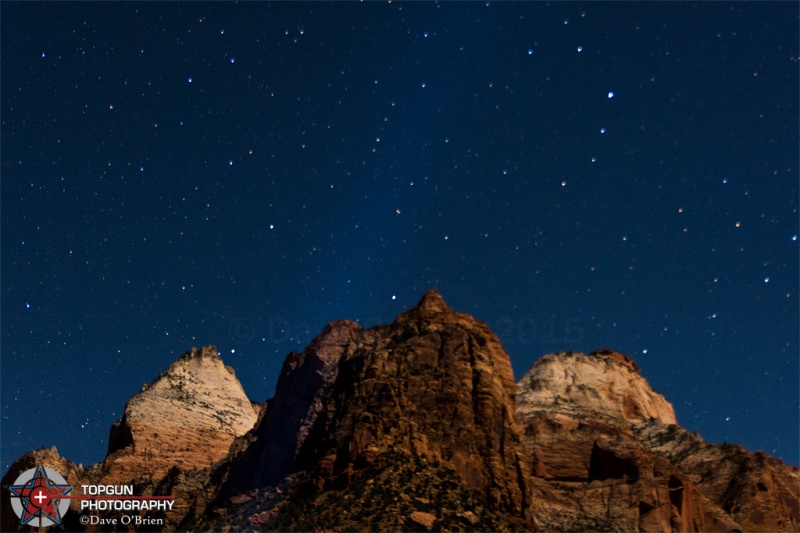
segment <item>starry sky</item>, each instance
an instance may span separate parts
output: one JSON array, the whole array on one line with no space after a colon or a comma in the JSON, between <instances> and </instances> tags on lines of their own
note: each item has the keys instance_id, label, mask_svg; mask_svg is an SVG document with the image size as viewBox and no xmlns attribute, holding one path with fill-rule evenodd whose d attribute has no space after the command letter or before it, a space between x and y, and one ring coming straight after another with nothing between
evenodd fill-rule
<instances>
[{"instance_id":1,"label":"starry sky","mask_svg":"<svg viewBox=\"0 0 800 533\"><path fill-rule=\"evenodd\" d=\"M215 344L254 401L271 398L285 354L303 348L329 320L349 318L368 326L389 321L436 287L451 307L488 322L510 354L517 379L543 354L563 350L616 349L633 357L652 386L674 404L679 423L714 443L735 442L800 465L798 367L798 3L210 3L2 3L1 302L2 325L0 460L4 469L27 449L54 445L70 460L87 465L104 459L110 425L122 415L125 402L192 346Z\"/></svg>"}]
</instances>

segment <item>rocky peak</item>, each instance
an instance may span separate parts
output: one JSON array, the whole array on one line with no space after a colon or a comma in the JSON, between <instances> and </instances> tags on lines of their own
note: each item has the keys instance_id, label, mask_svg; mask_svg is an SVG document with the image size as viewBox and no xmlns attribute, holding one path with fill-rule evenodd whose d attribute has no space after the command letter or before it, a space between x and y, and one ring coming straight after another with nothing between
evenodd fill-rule
<instances>
[{"instance_id":1,"label":"rocky peak","mask_svg":"<svg viewBox=\"0 0 800 533\"><path fill-rule=\"evenodd\" d=\"M317 359L324 365L335 365L338 361L342 354L341 348L346 347L363 328L357 323L349 320L336 320L327 324L321 333L314 338L303 353L315 359Z\"/></svg>"},{"instance_id":2,"label":"rocky peak","mask_svg":"<svg viewBox=\"0 0 800 533\"><path fill-rule=\"evenodd\" d=\"M213 345L187 351L152 383L146 386L127 403L122 420L113 425L109 441L109 453L104 464L104 472L109 481L129 481L138 476L144 476L149 480L159 480L173 465L185 470L205 467L226 456L231 442L251 429L256 420L257 414L231 369L225 366Z\"/></svg>"},{"instance_id":3,"label":"rocky peak","mask_svg":"<svg viewBox=\"0 0 800 533\"><path fill-rule=\"evenodd\" d=\"M566 351L548 355L537 361L518 383L517 417L522 427L523 441L532 461L533 487L533 512L543 530L703 531L798 531L800 474L780 461L730 445L711 445L676 425L674 410L664 397L652 390L631 358L611 350L597 350L588 355Z\"/></svg>"},{"instance_id":4,"label":"rocky peak","mask_svg":"<svg viewBox=\"0 0 800 533\"><path fill-rule=\"evenodd\" d=\"M226 494L270 484L276 484L285 476L298 468L302 458L310 453L315 442L307 443L312 430L318 436L325 426L332 388L339 374L341 358L354 352L358 338L364 331L360 324L347 320L338 320L329 323L309 344L302 353L293 352L289 354L284 362L278 381L274 398L269 401L268 407L249 436L244 437L237 447L244 450L231 462L227 477L230 481L222 490Z\"/></svg>"},{"instance_id":5,"label":"rocky peak","mask_svg":"<svg viewBox=\"0 0 800 533\"><path fill-rule=\"evenodd\" d=\"M630 474L638 469L627 459L614 456L609 451L631 446L635 439L630 435L632 425L653 419L662 424L675 424L675 417L672 407L663 396L654 392L640 374L635 364L624 355L608 350L598 350L589 355L573 352L563 352L547 355L538 360L519 381L517 393L517 416L524 428L524 443L533 459L535 476L547 479L561 479L590 481L595 477L604 477L610 470L619 478L639 476Z\"/></svg>"},{"instance_id":6,"label":"rocky peak","mask_svg":"<svg viewBox=\"0 0 800 533\"><path fill-rule=\"evenodd\" d=\"M607 349L602 349L593 351L589 354L592 356L609 359L629 369L633 372L639 374L640 370L638 366L632 359L625 355L615 351Z\"/></svg>"},{"instance_id":7,"label":"rocky peak","mask_svg":"<svg viewBox=\"0 0 800 533\"><path fill-rule=\"evenodd\" d=\"M123 417L112 426L109 439L109 450L104 462L86 469L60 458L55 448L38 450L25 455L16 462L3 480L4 485L14 480L8 477L39 463L55 468L75 487L85 484L120 485L136 485L137 493L176 496L173 509L157 516L164 519L164 530L174 530L189 513L201 513L216 488L210 477L212 465L226 457L234 440L252 428L256 420L258 405L250 402L231 368L226 367L213 346L189 349L151 383L144 386L125 406ZM84 526L78 523L79 500L73 500L65 524L69 531L83 530ZM2 531L8 530L8 520L16 517L4 507L8 499L3 499Z\"/></svg>"},{"instance_id":8,"label":"rocky peak","mask_svg":"<svg viewBox=\"0 0 800 533\"><path fill-rule=\"evenodd\" d=\"M244 492L280 481L287 474L306 468L318 490L343 490L362 477L391 468L388 457L398 465L426 461L452 470L464 489L478 494L495 509L523 518L529 493L524 473L528 470L524 449L515 427L514 402L515 387L509 357L486 324L449 308L436 290L427 292L417 306L399 315L393 324L364 329L349 321L332 322L301 354L289 354L267 414L256 429L257 441L232 462L224 495L235 496L236 491Z\"/></svg>"},{"instance_id":9,"label":"rocky peak","mask_svg":"<svg viewBox=\"0 0 800 533\"><path fill-rule=\"evenodd\" d=\"M421 315L427 315L434 316L438 314L452 311L446 304L439 292L435 289L429 289L423 296L414 309Z\"/></svg>"},{"instance_id":10,"label":"rocky peak","mask_svg":"<svg viewBox=\"0 0 800 533\"><path fill-rule=\"evenodd\" d=\"M395 324L400 324L416 322L437 322L446 321L453 318L457 314L450 308L449 308L440 294L436 289L429 289L423 296L416 306L400 314L395 320Z\"/></svg>"},{"instance_id":11,"label":"rocky peak","mask_svg":"<svg viewBox=\"0 0 800 533\"><path fill-rule=\"evenodd\" d=\"M673 408L665 398L652 390L646 380L642 377L636 364L625 355L609 350L598 350L589 355L573 352L562 352L545 356L538 360L518 383L517 413L530 414L538 411L571 416L588 416L615 422L623 425L655 419L664 424L677 424Z\"/></svg>"},{"instance_id":12,"label":"rocky peak","mask_svg":"<svg viewBox=\"0 0 800 533\"><path fill-rule=\"evenodd\" d=\"M179 358L179 361L183 360L185 361L193 359L199 359L206 358L220 360L216 347L212 345L208 345L199 348L193 347Z\"/></svg>"}]
</instances>

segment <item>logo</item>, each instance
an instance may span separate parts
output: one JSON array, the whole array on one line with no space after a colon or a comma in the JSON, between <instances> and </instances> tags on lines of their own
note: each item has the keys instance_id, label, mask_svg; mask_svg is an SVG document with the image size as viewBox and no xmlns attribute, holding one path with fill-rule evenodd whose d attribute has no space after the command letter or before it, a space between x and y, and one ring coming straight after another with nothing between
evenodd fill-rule
<instances>
[{"instance_id":1,"label":"logo","mask_svg":"<svg viewBox=\"0 0 800 533\"><path fill-rule=\"evenodd\" d=\"M54 525L59 526L63 529L62 517L70 507L69 498L64 496L70 493L73 487L67 484L65 479L55 470L39 465L22 473L15 481L13 485L7 487L11 494L11 502L13 510L20 520L20 527L27 525L43 528Z\"/></svg>"},{"instance_id":2,"label":"logo","mask_svg":"<svg viewBox=\"0 0 800 533\"><path fill-rule=\"evenodd\" d=\"M65 479L55 470L40 465L22 473L12 485L4 487L10 491L12 509L20 520L19 529L25 526L44 528L51 526L59 526L63 531L62 517L70 508L70 500L80 501L80 511L90 513L79 516L78 520L82 525L133 526L137 529L141 526L164 526L164 517L142 516L141 512L157 511L166 513L172 511L176 496L168 495L134 495L134 485L79 485L81 494L72 494L73 486L67 484ZM123 515L103 515L109 511L122 511Z\"/></svg>"}]
</instances>

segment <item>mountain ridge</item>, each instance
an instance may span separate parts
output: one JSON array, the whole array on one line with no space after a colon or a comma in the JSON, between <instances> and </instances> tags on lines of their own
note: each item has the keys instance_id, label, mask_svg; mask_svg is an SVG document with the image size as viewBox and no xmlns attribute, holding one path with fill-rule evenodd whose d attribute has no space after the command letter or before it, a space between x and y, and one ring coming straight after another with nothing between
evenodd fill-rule
<instances>
[{"instance_id":1,"label":"mountain ridge","mask_svg":"<svg viewBox=\"0 0 800 533\"><path fill-rule=\"evenodd\" d=\"M55 448L30 451L17 460L2 481L7 485L28 466L40 463L60 471L70 483L132 483L141 494L176 496L175 510L161 514L165 530L325 529L330 530L474 530L799 531L800 470L760 452L749 452L737 446L711 444L678 426L671 403L651 389L633 359L609 349L590 353L560 352L543 356L515 383L509 357L487 324L449 308L437 290L429 290L414 307L399 314L392 323L366 328L346 319L330 322L302 352L291 352L284 362L274 396L262 404L249 401L230 367L226 367L213 346L189 350L127 403L122 419L113 425L106 460L87 469L62 459ZM7 498L3 499L2 528L17 528ZM80 530L75 499L64 523Z\"/></svg>"}]
</instances>

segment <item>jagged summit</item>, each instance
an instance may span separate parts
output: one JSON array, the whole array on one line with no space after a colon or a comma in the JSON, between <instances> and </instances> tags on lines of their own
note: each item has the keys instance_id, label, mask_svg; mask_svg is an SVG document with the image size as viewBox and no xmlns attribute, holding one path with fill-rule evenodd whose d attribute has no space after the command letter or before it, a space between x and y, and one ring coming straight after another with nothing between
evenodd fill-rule
<instances>
[{"instance_id":1,"label":"jagged summit","mask_svg":"<svg viewBox=\"0 0 800 533\"><path fill-rule=\"evenodd\" d=\"M232 369L225 366L212 345L201 348L193 348L179 358L151 384L145 387L127 403L122 419L112 427L109 442L109 454L103 465L109 477L124 480L148 470L152 478L159 478L175 465L185 469L205 467L227 455L228 448L235 437L242 435L254 426L257 415Z\"/></svg>"},{"instance_id":2,"label":"jagged summit","mask_svg":"<svg viewBox=\"0 0 800 533\"><path fill-rule=\"evenodd\" d=\"M221 359L218 354L217 347L213 345L209 345L198 348L193 347L181 356L178 360L187 360L197 358Z\"/></svg>"},{"instance_id":3,"label":"jagged summit","mask_svg":"<svg viewBox=\"0 0 800 533\"><path fill-rule=\"evenodd\" d=\"M399 323L419 321L426 321L441 320L456 314L445 302L439 292L435 289L430 289L425 293L416 306L402 313L396 318L395 322Z\"/></svg>"},{"instance_id":4,"label":"jagged summit","mask_svg":"<svg viewBox=\"0 0 800 533\"><path fill-rule=\"evenodd\" d=\"M416 306L398 315L389 327L395 329L395 333L405 338L414 335L422 335L429 332L443 332L452 328L460 328L486 340L492 347L491 352L496 353L502 353L501 359L507 360L508 356L500 345L499 340L487 324L466 313L457 312L447 305L439 292L435 289L430 289L423 296ZM510 373L510 362L508 366L509 372L508 379L513 383L513 377Z\"/></svg>"},{"instance_id":5,"label":"jagged summit","mask_svg":"<svg viewBox=\"0 0 800 533\"><path fill-rule=\"evenodd\" d=\"M595 350L590 353L591 356L604 357L612 360L628 368L636 373L640 373L640 370L638 366L632 359L625 355L616 351L608 349L598 349L600 350Z\"/></svg>"},{"instance_id":6,"label":"jagged summit","mask_svg":"<svg viewBox=\"0 0 800 533\"><path fill-rule=\"evenodd\" d=\"M419 312L432 313L439 313L449 311L450 309L446 304L443 298L437 289L429 289L423 296L415 307Z\"/></svg>"},{"instance_id":7,"label":"jagged summit","mask_svg":"<svg viewBox=\"0 0 800 533\"><path fill-rule=\"evenodd\" d=\"M193 347L184 353L177 359L151 382L143 385L140 393L147 390L162 380L175 378L176 375L184 372L187 366L204 360L213 367L219 367L223 368L229 373L235 376L233 368L224 364L214 345L199 347Z\"/></svg>"},{"instance_id":8,"label":"jagged summit","mask_svg":"<svg viewBox=\"0 0 800 533\"><path fill-rule=\"evenodd\" d=\"M449 464L471 490L491 490L496 505L523 515L524 481L517 478L517 464L525 462L520 455L522 448L511 422L514 385L510 362L497 339L482 322L450 310L437 290L428 291L417 305L399 316L392 324L365 329L349 321L333 321L302 353L289 355L268 412L253 433L258 436L250 451L232 464L229 479L241 490L249 490L261 483L278 481L292 470L310 465L320 487L346 486L371 468L382 468L380 456L389 453L440 461ZM430 376L435 375L441 386L430 388ZM450 420L445 428L437 422L444 419Z\"/></svg>"},{"instance_id":9,"label":"jagged summit","mask_svg":"<svg viewBox=\"0 0 800 533\"><path fill-rule=\"evenodd\" d=\"M318 491L346 490L360 479L383 475L405 464L438 464L442 475L453 476L452 489L478 495L492 509L508 513L519 527L527 517L528 482L522 473L528 470L524 449L514 424L514 382L509 357L485 323L450 309L436 290L427 292L418 305L399 316L392 324L364 329L353 323L338 321L330 324L302 353L291 354L283 368L274 398L253 433L256 438L245 452L232 459L222 500L278 483L292 472L305 471ZM378 529L396 529L403 523L391 522ZM392 508L401 508L402 504L393 499Z\"/></svg>"}]
</instances>

